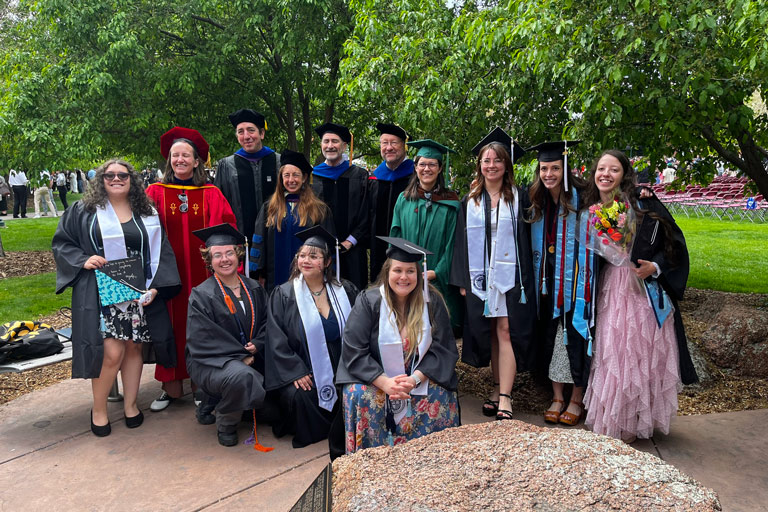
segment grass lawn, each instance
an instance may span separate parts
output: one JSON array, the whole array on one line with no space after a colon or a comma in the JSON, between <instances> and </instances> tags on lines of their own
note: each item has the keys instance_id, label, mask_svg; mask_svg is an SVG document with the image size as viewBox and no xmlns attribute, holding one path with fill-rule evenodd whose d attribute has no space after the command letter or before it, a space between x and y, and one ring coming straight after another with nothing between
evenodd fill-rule
<instances>
[{"instance_id":1,"label":"grass lawn","mask_svg":"<svg viewBox=\"0 0 768 512\"><path fill-rule=\"evenodd\" d=\"M754 224L750 222L726 221L678 216L676 221L683 231L687 242L691 263L691 269L687 286L694 288L746 293L744 292L768 293L768 224Z\"/></svg>"},{"instance_id":2,"label":"grass lawn","mask_svg":"<svg viewBox=\"0 0 768 512\"><path fill-rule=\"evenodd\" d=\"M58 224L58 218L48 217L44 217L37 219L32 218L8 220L6 223L7 229L0 230L4 249L9 252L30 251L50 251L52 239Z\"/></svg>"},{"instance_id":3,"label":"grass lawn","mask_svg":"<svg viewBox=\"0 0 768 512\"><path fill-rule=\"evenodd\" d=\"M55 288L56 274L54 272L22 277L16 277L0 280L0 303L2 307L0 314L0 323L17 320L33 320L56 312L61 306L71 306L71 289L67 289L63 294L55 295Z\"/></svg>"}]
</instances>

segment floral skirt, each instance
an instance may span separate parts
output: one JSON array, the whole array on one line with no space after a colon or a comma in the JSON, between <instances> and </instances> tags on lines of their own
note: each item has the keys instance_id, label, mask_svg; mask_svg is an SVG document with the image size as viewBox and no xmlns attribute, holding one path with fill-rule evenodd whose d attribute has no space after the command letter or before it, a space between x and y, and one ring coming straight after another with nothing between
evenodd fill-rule
<instances>
[{"instance_id":1,"label":"floral skirt","mask_svg":"<svg viewBox=\"0 0 768 512\"><path fill-rule=\"evenodd\" d=\"M386 425L386 395L384 391L372 385L358 384L348 384L344 386L343 395L344 418L346 439L346 453L352 453L358 450L382 445L399 444L435 432L460 425L457 393L446 389L429 380L428 395L411 399L410 410L400 421L391 437Z\"/></svg>"},{"instance_id":2,"label":"floral skirt","mask_svg":"<svg viewBox=\"0 0 768 512\"><path fill-rule=\"evenodd\" d=\"M128 306L125 312L121 311L116 305L103 306L101 314L102 322L101 330L104 337L114 338L120 340L132 340L137 343L145 343L152 342L143 309L137 302L131 301Z\"/></svg>"},{"instance_id":3,"label":"floral skirt","mask_svg":"<svg viewBox=\"0 0 768 512\"><path fill-rule=\"evenodd\" d=\"M669 315L664 324L659 329L653 310L649 307L645 292L630 268L606 265L601 276L592 367L584 402L588 411L585 424L595 432L617 438L632 435L642 438L650 438L656 428L668 434L671 420L676 414L678 406L678 393L682 388L679 370L679 360L673 315Z\"/></svg>"}]
</instances>

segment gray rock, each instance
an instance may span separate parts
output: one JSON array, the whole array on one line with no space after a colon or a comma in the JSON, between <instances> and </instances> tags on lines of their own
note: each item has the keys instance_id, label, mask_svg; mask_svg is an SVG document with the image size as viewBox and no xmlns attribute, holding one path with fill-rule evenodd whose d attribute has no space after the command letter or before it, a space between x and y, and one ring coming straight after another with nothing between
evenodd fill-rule
<instances>
[{"instance_id":1,"label":"gray rock","mask_svg":"<svg viewBox=\"0 0 768 512\"><path fill-rule=\"evenodd\" d=\"M482 511L662 510L719 511L721 507L716 494L655 456L634 449L615 439L580 430L548 429L516 421L502 421L477 424L450 429L414 440L402 445L370 449L337 459L333 465L333 511Z\"/></svg>"},{"instance_id":2,"label":"gray rock","mask_svg":"<svg viewBox=\"0 0 768 512\"><path fill-rule=\"evenodd\" d=\"M735 374L750 377L768 378L768 312L757 309L748 309L735 304L725 304L713 318L709 327L702 335L703 349L716 366L733 369Z\"/></svg>"}]
</instances>

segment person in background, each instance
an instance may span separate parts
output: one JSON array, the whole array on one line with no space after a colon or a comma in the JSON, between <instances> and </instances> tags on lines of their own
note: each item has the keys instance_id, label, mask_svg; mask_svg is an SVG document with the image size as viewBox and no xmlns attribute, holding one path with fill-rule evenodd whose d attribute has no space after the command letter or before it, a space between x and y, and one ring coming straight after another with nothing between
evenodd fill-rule
<instances>
[{"instance_id":1,"label":"person in background","mask_svg":"<svg viewBox=\"0 0 768 512\"><path fill-rule=\"evenodd\" d=\"M61 170L56 173L55 182L56 187L58 191L61 202L65 211L68 207L68 204L66 196L69 186L68 182L67 173L63 170Z\"/></svg>"},{"instance_id":2,"label":"person in background","mask_svg":"<svg viewBox=\"0 0 768 512\"><path fill-rule=\"evenodd\" d=\"M77 189L80 194L84 194L85 192L85 178L84 174L82 170L78 168L76 171Z\"/></svg>"},{"instance_id":3,"label":"person in background","mask_svg":"<svg viewBox=\"0 0 768 512\"><path fill-rule=\"evenodd\" d=\"M14 199L13 218L26 218L27 202L27 191L28 179L24 171L11 169L9 174L9 178L8 182L14 194Z\"/></svg>"},{"instance_id":4,"label":"person in background","mask_svg":"<svg viewBox=\"0 0 768 512\"><path fill-rule=\"evenodd\" d=\"M425 287L425 280L419 264L428 251L403 239L384 237L382 241L392 243L376 284L359 295L344 328L342 351L336 382L343 387L343 404L347 454L375 446L399 444L418 437L459 425L456 364L458 357L456 342L451 331L447 308L438 291L432 286Z\"/></svg>"},{"instance_id":5,"label":"person in background","mask_svg":"<svg viewBox=\"0 0 768 512\"><path fill-rule=\"evenodd\" d=\"M49 190L53 187L53 180L50 174L47 170L44 170L39 173L39 183L34 192L34 200L35 214L34 218L41 218L40 207L41 200L42 201L47 204L52 216L56 217L57 213L54 202L49 194ZM42 214L45 215L46 211Z\"/></svg>"},{"instance_id":6,"label":"person in background","mask_svg":"<svg viewBox=\"0 0 768 512\"><path fill-rule=\"evenodd\" d=\"M175 368L156 367L155 378L162 382L163 392L152 404L150 409L155 412L165 409L173 400L181 397L183 393L183 380L189 378L185 357L188 302L191 290L210 276L204 262L194 254L204 245L201 241L192 236L193 231L224 223L235 224L235 217L226 199L218 188L208 182L203 163L208 159L209 145L200 133L193 129L173 127L160 137L161 152L167 161L162 182L150 185L145 192L155 203L162 223L167 232L181 277L182 291L169 302L170 315L175 338L176 355L178 363Z\"/></svg>"},{"instance_id":7,"label":"person in background","mask_svg":"<svg viewBox=\"0 0 768 512\"><path fill-rule=\"evenodd\" d=\"M408 142L408 146L419 148L415 158L415 171L406 189L398 198L394 208L390 236L405 239L425 248L433 253L427 257L428 279L441 293L448 308L454 333L460 333L463 322L463 301L457 288L449 284L453 254L456 222L461 206L459 198L455 192L446 188L444 169L448 168L448 155L452 150L430 139Z\"/></svg>"},{"instance_id":8,"label":"person in background","mask_svg":"<svg viewBox=\"0 0 768 512\"><path fill-rule=\"evenodd\" d=\"M91 379L93 400L90 422L92 434L101 437L111 434L107 405L107 398L119 370L123 381L125 424L129 429L142 425L144 417L137 404L137 396L144 362L157 362L159 366L173 367L176 363L172 331L164 300L174 296L181 289L179 276L169 242L163 231L156 211L145 194L138 175L129 163L115 159L106 162L96 170L96 176L86 195L63 214L53 238L52 247L57 269L56 294L72 286L72 377ZM147 291L140 299L105 306L101 304L96 272L109 262L135 256L141 259Z\"/></svg>"},{"instance_id":9,"label":"person in background","mask_svg":"<svg viewBox=\"0 0 768 512\"><path fill-rule=\"evenodd\" d=\"M237 429L244 411L258 409L263 405L266 394L264 388L264 340L267 315L267 296L262 286L257 282L239 274L237 270L245 255L242 244L246 238L227 223L195 231L194 235L205 242L205 247L199 250L203 260L213 275L192 289L189 299L187 326L186 364L189 374L206 395L198 407L198 421L206 425L200 413L208 403L215 403L218 442L224 446L235 446L238 442Z\"/></svg>"},{"instance_id":10,"label":"person in background","mask_svg":"<svg viewBox=\"0 0 768 512\"><path fill-rule=\"evenodd\" d=\"M0 215L7 215L7 202L12 192L12 190L2 175L0 175Z\"/></svg>"},{"instance_id":11,"label":"person in background","mask_svg":"<svg viewBox=\"0 0 768 512\"><path fill-rule=\"evenodd\" d=\"M263 145L268 123L263 115L251 109L241 109L227 116L235 129L236 137L242 148L232 155L226 157L218 162L214 183L220 189L230 205L236 217L238 230L244 234L248 240L252 239L256 219L261 208L274 193L277 182L278 171L281 167L280 154Z\"/></svg>"},{"instance_id":12,"label":"person in background","mask_svg":"<svg viewBox=\"0 0 768 512\"><path fill-rule=\"evenodd\" d=\"M370 225L370 204L368 172L345 158L345 152L351 151L352 135L347 127L332 123L326 123L314 129L320 138L321 151L326 161L313 168L313 178L312 187L317 197L327 204L334 217L336 233L341 241L341 273L361 290L368 284L367 249Z\"/></svg>"},{"instance_id":13,"label":"person in background","mask_svg":"<svg viewBox=\"0 0 768 512\"><path fill-rule=\"evenodd\" d=\"M266 345L266 372L265 386L268 391L274 390L279 396L282 421L273 425L273 431L277 437L289 434L293 435L292 447L300 448L328 438L332 457L344 454L343 428L339 429L338 436L331 439L329 435L335 419L341 427L341 401L333 380L341 357L342 336L347 318L359 292L353 283L336 277L332 261L338 240L319 225L296 234L303 242L292 262L290 280L275 288L269 299Z\"/></svg>"},{"instance_id":14,"label":"person in background","mask_svg":"<svg viewBox=\"0 0 768 512\"><path fill-rule=\"evenodd\" d=\"M530 225L524 221L528 197L515 184L513 163L526 152L498 126L472 149L477 156L476 175L469 193L462 201L462 209L457 220L451 280L465 298L465 310L462 352L462 360L473 367L486 367L490 362L494 380L492 395L484 402L482 413L500 420L513 419L511 391L517 372L532 369L535 356L533 330L536 311L535 298L531 295L534 289L530 240Z\"/></svg>"},{"instance_id":15,"label":"person in background","mask_svg":"<svg viewBox=\"0 0 768 512\"><path fill-rule=\"evenodd\" d=\"M269 201L263 204L255 223L251 253L251 271L260 281L269 293L277 286L289 280L291 262L302 243L295 233L316 225L321 225L329 232L335 232L332 215L327 205L316 197L309 183L312 168L303 154L286 149L282 154L277 188Z\"/></svg>"},{"instance_id":16,"label":"person in background","mask_svg":"<svg viewBox=\"0 0 768 512\"><path fill-rule=\"evenodd\" d=\"M395 204L399 196L406 188L414 171L414 161L407 158L406 143L409 137L404 129L394 124L379 123L375 126L379 132L380 151L383 161L375 170L370 182L370 220L371 224L370 235L370 277L371 283L377 279L386 256L387 244L383 243L378 237L383 236L389 236Z\"/></svg>"},{"instance_id":17,"label":"person in background","mask_svg":"<svg viewBox=\"0 0 768 512\"><path fill-rule=\"evenodd\" d=\"M66 171L68 178L68 182L69 188L71 193L75 194L82 193L82 192L78 187L77 179L77 175L75 171L70 171Z\"/></svg>"}]
</instances>

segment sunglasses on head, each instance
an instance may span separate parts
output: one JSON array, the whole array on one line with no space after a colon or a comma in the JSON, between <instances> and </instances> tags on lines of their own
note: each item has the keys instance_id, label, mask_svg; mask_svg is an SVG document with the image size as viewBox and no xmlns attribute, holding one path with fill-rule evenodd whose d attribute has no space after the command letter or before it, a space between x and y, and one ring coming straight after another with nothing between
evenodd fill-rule
<instances>
[{"instance_id":1,"label":"sunglasses on head","mask_svg":"<svg viewBox=\"0 0 768 512\"><path fill-rule=\"evenodd\" d=\"M116 178L122 181L129 179L130 175L128 172L122 172L114 173L110 172L108 173L104 173L103 178L108 181L112 181Z\"/></svg>"}]
</instances>

